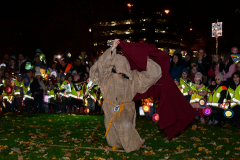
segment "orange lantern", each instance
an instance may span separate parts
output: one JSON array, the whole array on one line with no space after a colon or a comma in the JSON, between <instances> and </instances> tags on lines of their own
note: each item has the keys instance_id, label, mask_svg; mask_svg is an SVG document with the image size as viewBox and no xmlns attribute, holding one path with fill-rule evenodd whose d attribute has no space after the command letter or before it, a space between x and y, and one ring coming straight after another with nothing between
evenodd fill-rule
<instances>
[{"instance_id":1,"label":"orange lantern","mask_svg":"<svg viewBox=\"0 0 240 160\"><path fill-rule=\"evenodd\" d=\"M89 108L87 108L83 111L87 114L90 112Z\"/></svg>"},{"instance_id":2,"label":"orange lantern","mask_svg":"<svg viewBox=\"0 0 240 160\"><path fill-rule=\"evenodd\" d=\"M150 106L146 105L142 105L144 106L142 108L144 112L149 112L150 110Z\"/></svg>"}]
</instances>

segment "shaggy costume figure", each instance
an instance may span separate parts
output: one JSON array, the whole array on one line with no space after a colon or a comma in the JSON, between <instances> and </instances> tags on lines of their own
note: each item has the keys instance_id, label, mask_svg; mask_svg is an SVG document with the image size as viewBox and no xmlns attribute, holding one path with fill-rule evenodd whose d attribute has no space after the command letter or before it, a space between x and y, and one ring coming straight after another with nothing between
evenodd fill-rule
<instances>
[{"instance_id":1,"label":"shaggy costume figure","mask_svg":"<svg viewBox=\"0 0 240 160\"><path fill-rule=\"evenodd\" d=\"M162 74L161 67L157 63L150 59L147 60L146 71L139 72L136 70L131 70L128 60L123 56L116 54L116 50L115 48L111 54L111 48L107 49L96 63L91 67L90 72L90 79L94 81L94 80L98 79L99 84L104 100L102 108L103 108L105 115L105 120L104 120L106 131L106 137L107 141L110 146L114 146L114 145L118 148L124 148L125 152L130 152L139 149L145 140L140 138L139 134L135 128L136 114L135 107L135 103L132 101L136 94L145 92L154 84L161 78ZM116 68L117 73L113 73L113 68ZM120 73L125 74L125 79Z\"/></svg>"}]
</instances>

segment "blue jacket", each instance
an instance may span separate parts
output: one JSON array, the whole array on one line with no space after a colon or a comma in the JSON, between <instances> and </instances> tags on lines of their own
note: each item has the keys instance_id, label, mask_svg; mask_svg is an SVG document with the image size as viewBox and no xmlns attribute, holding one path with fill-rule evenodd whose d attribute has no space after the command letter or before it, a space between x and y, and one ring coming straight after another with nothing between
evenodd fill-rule
<instances>
[{"instance_id":1,"label":"blue jacket","mask_svg":"<svg viewBox=\"0 0 240 160\"><path fill-rule=\"evenodd\" d=\"M173 64L170 68L169 72L172 78L174 79L178 79L182 77L182 71L184 67L183 65L177 65Z\"/></svg>"}]
</instances>

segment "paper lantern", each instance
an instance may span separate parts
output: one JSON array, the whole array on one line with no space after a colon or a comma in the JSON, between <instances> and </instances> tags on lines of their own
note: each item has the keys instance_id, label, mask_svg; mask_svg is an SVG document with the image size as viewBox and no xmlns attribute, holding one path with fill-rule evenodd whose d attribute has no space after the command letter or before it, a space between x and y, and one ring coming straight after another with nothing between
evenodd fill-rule
<instances>
[{"instance_id":1,"label":"paper lantern","mask_svg":"<svg viewBox=\"0 0 240 160\"><path fill-rule=\"evenodd\" d=\"M32 69L31 63L30 62L26 62L25 67L26 70L28 70Z\"/></svg>"},{"instance_id":2,"label":"paper lantern","mask_svg":"<svg viewBox=\"0 0 240 160\"><path fill-rule=\"evenodd\" d=\"M155 122L159 121L159 115L157 113L152 116L152 120Z\"/></svg>"},{"instance_id":3,"label":"paper lantern","mask_svg":"<svg viewBox=\"0 0 240 160\"><path fill-rule=\"evenodd\" d=\"M145 112L149 112L150 110L150 106L146 105L143 105L143 111Z\"/></svg>"},{"instance_id":4,"label":"paper lantern","mask_svg":"<svg viewBox=\"0 0 240 160\"><path fill-rule=\"evenodd\" d=\"M8 86L5 88L5 92L8 94L11 94L12 90L12 88Z\"/></svg>"},{"instance_id":5,"label":"paper lantern","mask_svg":"<svg viewBox=\"0 0 240 160\"><path fill-rule=\"evenodd\" d=\"M83 101L84 101L84 106L88 106L88 99L85 98Z\"/></svg>"},{"instance_id":6,"label":"paper lantern","mask_svg":"<svg viewBox=\"0 0 240 160\"><path fill-rule=\"evenodd\" d=\"M199 104L201 107L205 107L207 103L206 99L203 98L199 100Z\"/></svg>"},{"instance_id":7,"label":"paper lantern","mask_svg":"<svg viewBox=\"0 0 240 160\"><path fill-rule=\"evenodd\" d=\"M229 119L233 117L234 116L234 112L230 109L226 109L224 112L224 116Z\"/></svg>"},{"instance_id":8,"label":"paper lantern","mask_svg":"<svg viewBox=\"0 0 240 160\"><path fill-rule=\"evenodd\" d=\"M206 106L207 107L204 107L202 111L205 116L209 116L212 112L212 109L210 107Z\"/></svg>"},{"instance_id":9,"label":"paper lantern","mask_svg":"<svg viewBox=\"0 0 240 160\"><path fill-rule=\"evenodd\" d=\"M83 111L87 114L90 112L89 108L87 108Z\"/></svg>"},{"instance_id":10,"label":"paper lantern","mask_svg":"<svg viewBox=\"0 0 240 160\"><path fill-rule=\"evenodd\" d=\"M71 58L71 53L69 52L67 52L66 56L67 54L67 58Z\"/></svg>"}]
</instances>

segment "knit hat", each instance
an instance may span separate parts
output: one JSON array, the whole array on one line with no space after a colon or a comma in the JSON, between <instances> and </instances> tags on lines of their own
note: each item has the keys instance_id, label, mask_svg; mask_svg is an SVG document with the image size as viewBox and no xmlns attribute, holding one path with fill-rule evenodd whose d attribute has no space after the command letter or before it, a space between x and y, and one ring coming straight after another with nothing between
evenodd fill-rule
<instances>
[{"instance_id":1,"label":"knit hat","mask_svg":"<svg viewBox=\"0 0 240 160\"><path fill-rule=\"evenodd\" d=\"M57 75L56 71L52 71L50 74L50 76L55 75L53 76L57 77Z\"/></svg>"},{"instance_id":2,"label":"knit hat","mask_svg":"<svg viewBox=\"0 0 240 160\"><path fill-rule=\"evenodd\" d=\"M42 76L40 71L36 71L35 73L35 77L39 75L40 76Z\"/></svg>"},{"instance_id":3,"label":"knit hat","mask_svg":"<svg viewBox=\"0 0 240 160\"><path fill-rule=\"evenodd\" d=\"M173 80L176 81L180 84L180 79L178 78Z\"/></svg>"},{"instance_id":4,"label":"knit hat","mask_svg":"<svg viewBox=\"0 0 240 160\"><path fill-rule=\"evenodd\" d=\"M215 81L215 76L213 76L209 79L211 79L211 83L213 81Z\"/></svg>"},{"instance_id":5,"label":"knit hat","mask_svg":"<svg viewBox=\"0 0 240 160\"><path fill-rule=\"evenodd\" d=\"M195 74L194 80L201 80L202 82L202 73L198 72Z\"/></svg>"},{"instance_id":6,"label":"knit hat","mask_svg":"<svg viewBox=\"0 0 240 160\"><path fill-rule=\"evenodd\" d=\"M182 71L182 74L184 72L188 74L189 72L188 68L184 68Z\"/></svg>"},{"instance_id":7,"label":"knit hat","mask_svg":"<svg viewBox=\"0 0 240 160\"><path fill-rule=\"evenodd\" d=\"M77 71L75 70L71 73L73 74L77 74Z\"/></svg>"},{"instance_id":8,"label":"knit hat","mask_svg":"<svg viewBox=\"0 0 240 160\"><path fill-rule=\"evenodd\" d=\"M224 80L224 76L220 73L219 73L214 77L220 79L222 82Z\"/></svg>"},{"instance_id":9,"label":"knit hat","mask_svg":"<svg viewBox=\"0 0 240 160\"><path fill-rule=\"evenodd\" d=\"M13 55L11 55L10 58L16 60L16 57Z\"/></svg>"},{"instance_id":10,"label":"knit hat","mask_svg":"<svg viewBox=\"0 0 240 160\"><path fill-rule=\"evenodd\" d=\"M233 49L237 49L238 51L238 48L236 47L232 47L231 50L232 53L233 51Z\"/></svg>"},{"instance_id":11,"label":"knit hat","mask_svg":"<svg viewBox=\"0 0 240 160\"><path fill-rule=\"evenodd\" d=\"M195 58L194 57L191 61L191 64L194 63L197 65L198 63L197 59Z\"/></svg>"},{"instance_id":12,"label":"knit hat","mask_svg":"<svg viewBox=\"0 0 240 160\"><path fill-rule=\"evenodd\" d=\"M65 79L65 75L60 75L60 78L64 77Z\"/></svg>"},{"instance_id":13,"label":"knit hat","mask_svg":"<svg viewBox=\"0 0 240 160\"><path fill-rule=\"evenodd\" d=\"M19 76L23 78L22 74L20 73L18 74L17 75L17 79Z\"/></svg>"},{"instance_id":14,"label":"knit hat","mask_svg":"<svg viewBox=\"0 0 240 160\"><path fill-rule=\"evenodd\" d=\"M181 54L181 49L179 48L175 50L173 54Z\"/></svg>"}]
</instances>

